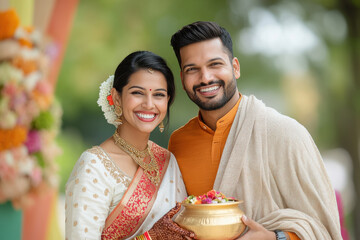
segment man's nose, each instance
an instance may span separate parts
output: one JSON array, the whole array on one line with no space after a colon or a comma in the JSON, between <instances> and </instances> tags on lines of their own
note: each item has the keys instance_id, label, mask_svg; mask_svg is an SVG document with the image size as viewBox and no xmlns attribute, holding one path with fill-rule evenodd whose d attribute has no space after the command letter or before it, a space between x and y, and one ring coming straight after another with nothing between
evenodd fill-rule
<instances>
[{"instance_id":1,"label":"man's nose","mask_svg":"<svg viewBox=\"0 0 360 240\"><path fill-rule=\"evenodd\" d=\"M215 79L213 79L213 75L212 73L209 69L203 68L201 70L201 80L203 83L207 83Z\"/></svg>"}]
</instances>

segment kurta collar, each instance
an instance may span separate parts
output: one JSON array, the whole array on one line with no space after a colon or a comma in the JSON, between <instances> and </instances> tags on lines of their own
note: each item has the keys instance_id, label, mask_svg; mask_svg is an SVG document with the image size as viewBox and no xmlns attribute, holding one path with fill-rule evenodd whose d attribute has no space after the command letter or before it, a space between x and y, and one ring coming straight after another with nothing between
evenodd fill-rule
<instances>
[{"instance_id":1,"label":"kurta collar","mask_svg":"<svg viewBox=\"0 0 360 240\"><path fill-rule=\"evenodd\" d=\"M225 128L227 126L231 125L234 119L237 112L238 107L242 98L241 92L240 94L239 92L240 97L236 104L234 106L230 111L217 121L216 126L216 130ZM203 122L202 117L200 111L198 113L198 120L200 128L209 133L214 134L214 131L208 126Z\"/></svg>"}]
</instances>

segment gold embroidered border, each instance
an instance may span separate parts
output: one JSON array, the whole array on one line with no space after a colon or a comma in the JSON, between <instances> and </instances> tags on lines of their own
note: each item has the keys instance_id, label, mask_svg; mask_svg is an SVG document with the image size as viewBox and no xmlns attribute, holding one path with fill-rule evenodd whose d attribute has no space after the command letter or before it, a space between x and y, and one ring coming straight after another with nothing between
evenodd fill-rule
<instances>
[{"instance_id":1,"label":"gold embroidered border","mask_svg":"<svg viewBox=\"0 0 360 240\"><path fill-rule=\"evenodd\" d=\"M122 183L127 187L130 185L131 179L118 169L116 166L102 149L98 146L95 146L88 150L87 151L89 152L96 155L101 161L105 168L116 181L118 183Z\"/></svg>"},{"instance_id":2,"label":"gold embroidered border","mask_svg":"<svg viewBox=\"0 0 360 240\"><path fill-rule=\"evenodd\" d=\"M139 168L132 182L120 203L119 204L108 217L104 230L102 234L102 239L122 239L131 236L142 223L145 219L152 207L157 194L157 188L146 176L141 168ZM156 144L152 144L152 150L158 163L162 181L162 179L169 163L169 152Z\"/></svg>"}]
</instances>

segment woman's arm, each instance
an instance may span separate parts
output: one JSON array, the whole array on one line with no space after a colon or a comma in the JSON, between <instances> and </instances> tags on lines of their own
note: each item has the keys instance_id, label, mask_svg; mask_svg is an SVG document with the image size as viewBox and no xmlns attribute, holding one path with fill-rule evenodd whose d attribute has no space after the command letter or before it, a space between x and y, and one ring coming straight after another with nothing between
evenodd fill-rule
<instances>
[{"instance_id":1,"label":"woman's arm","mask_svg":"<svg viewBox=\"0 0 360 240\"><path fill-rule=\"evenodd\" d=\"M84 152L81 156L75 166L66 186L66 220L66 240L74 239L78 240L85 239L101 239L101 234L107 217L109 213L109 207L111 203L112 195L112 191L110 182L110 178L105 176L106 171L98 158L94 155L88 152Z\"/></svg>"}]
</instances>

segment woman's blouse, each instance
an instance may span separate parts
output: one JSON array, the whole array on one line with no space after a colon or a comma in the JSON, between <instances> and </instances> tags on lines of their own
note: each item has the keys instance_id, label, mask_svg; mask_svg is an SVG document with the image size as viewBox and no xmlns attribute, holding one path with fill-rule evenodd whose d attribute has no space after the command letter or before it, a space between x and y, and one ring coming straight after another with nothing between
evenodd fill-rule
<instances>
[{"instance_id":1,"label":"woman's blouse","mask_svg":"<svg viewBox=\"0 0 360 240\"><path fill-rule=\"evenodd\" d=\"M100 146L95 146L82 154L76 163L66 185L66 199L65 206L66 216L65 220L66 236L66 240L74 239L78 240L85 239L101 239L101 234L105 225L105 222L108 216L121 200L132 179L119 169Z\"/></svg>"}]
</instances>

